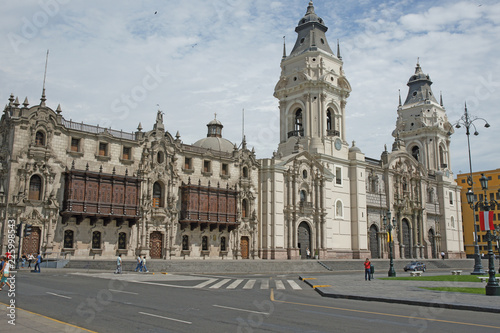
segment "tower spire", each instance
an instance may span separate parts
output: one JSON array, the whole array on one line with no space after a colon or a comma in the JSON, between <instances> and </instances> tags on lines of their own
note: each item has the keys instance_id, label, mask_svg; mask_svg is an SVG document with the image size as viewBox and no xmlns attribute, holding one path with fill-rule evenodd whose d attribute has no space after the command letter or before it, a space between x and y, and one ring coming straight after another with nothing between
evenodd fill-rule
<instances>
[{"instance_id":1,"label":"tower spire","mask_svg":"<svg viewBox=\"0 0 500 333\"><path fill-rule=\"evenodd\" d=\"M442 91L440 91L440 106L444 107L443 106L443 104Z\"/></svg>"},{"instance_id":2,"label":"tower spire","mask_svg":"<svg viewBox=\"0 0 500 333\"><path fill-rule=\"evenodd\" d=\"M46 105L45 103L46 99L45 92L45 85L47 69L48 59L49 51L47 48L46 59L45 68L44 72L43 85L42 91L41 102L40 106L44 106Z\"/></svg>"},{"instance_id":3,"label":"tower spire","mask_svg":"<svg viewBox=\"0 0 500 333\"><path fill-rule=\"evenodd\" d=\"M342 57L340 52L340 48L339 39L337 39L337 58L341 60L342 60Z\"/></svg>"},{"instance_id":4,"label":"tower spire","mask_svg":"<svg viewBox=\"0 0 500 333\"><path fill-rule=\"evenodd\" d=\"M401 96L400 89L398 89L399 97L399 105L397 106L402 106Z\"/></svg>"},{"instance_id":5,"label":"tower spire","mask_svg":"<svg viewBox=\"0 0 500 333\"><path fill-rule=\"evenodd\" d=\"M286 45L285 36L283 36L283 54L282 59L285 59L286 57Z\"/></svg>"}]
</instances>

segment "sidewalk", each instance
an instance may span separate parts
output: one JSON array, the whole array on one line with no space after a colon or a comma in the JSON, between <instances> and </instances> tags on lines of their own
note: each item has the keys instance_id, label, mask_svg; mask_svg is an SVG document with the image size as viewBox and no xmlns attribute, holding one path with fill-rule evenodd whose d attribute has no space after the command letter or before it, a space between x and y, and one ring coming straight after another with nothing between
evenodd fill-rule
<instances>
[{"instance_id":1,"label":"sidewalk","mask_svg":"<svg viewBox=\"0 0 500 333\"><path fill-rule=\"evenodd\" d=\"M86 332L95 332L87 329L80 328L71 324L62 322L54 319L25 310L17 308L15 310L15 325L6 323L12 319L7 316L12 311L6 307L9 305L5 303L0 303L0 325L3 332L22 333L38 333L42 332L46 333L59 332L77 333Z\"/></svg>"},{"instance_id":2,"label":"sidewalk","mask_svg":"<svg viewBox=\"0 0 500 333\"><path fill-rule=\"evenodd\" d=\"M364 272L360 270L359 274L337 275L326 275L304 274L299 277L315 289L318 293L324 297L340 298L394 303L425 306L432 306L444 308L500 313L500 296L489 296L476 294L436 291L423 289L420 287L461 287L484 288L487 283L477 282L424 281L402 280L381 280L376 277L387 277L380 274L370 281L364 281ZM447 273L435 274L424 274L429 275L441 275ZM402 274L399 276L408 276Z\"/></svg>"}]
</instances>

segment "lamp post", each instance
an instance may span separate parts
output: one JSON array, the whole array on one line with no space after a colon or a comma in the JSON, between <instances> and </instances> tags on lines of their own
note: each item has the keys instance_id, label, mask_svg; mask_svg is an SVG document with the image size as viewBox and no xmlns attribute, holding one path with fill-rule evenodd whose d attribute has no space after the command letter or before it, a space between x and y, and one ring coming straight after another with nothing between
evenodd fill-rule
<instances>
[{"instance_id":1,"label":"lamp post","mask_svg":"<svg viewBox=\"0 0 500 333\"><path fill-rule=\"evenodd\" d=\"M468 151L469 169L470 173L467 180L468 185L473 189L472 166L471 159L470 138L469 140L470 133L470 129L473 128L475 136L479 135L474 122L481 119L485 123L484 127L489 128L490 126L488 122L483 118L472 116L468 113L466 103L465 105L464 115L456 122L455 126L457 129L463 126L465 127L466 131L468 147ZM473 218L474 232L474 270L470 273L473 275L481 275L485 274L482 264L481 257L479 253L479 248L477 240L477 236L475 219L474 208L472 211ZM451 135L451 132L448 133ZM469 197L466 198L469 200ZM468 195L469 193L465 194Z\"/></svg>"},{"instance_id":2,"label":"lamp post","mask_svg":"<svg viewBox=\"0 0 500 333\"><path fill-rule=\"evenodd\" d=\"M384 226L388 232L389 242L390 267L388 273L388 277L396 277L396 274L393 263L393 242L392 231L396 226L396 222L394 217L391 224L391 212L392 211L388 210L387 215L383 217L383 220Z\"/></svg>"},{"instance_id":3,"label":"lamp post","mask_svg":"<svg viewBox=\"0 0 500 333\"><path fill-rule=\"evenodd\" d=\"M481 174L480 182L482 190L484 191L484 200L482 201L474 202L474 195L473 191L469 187L467 194L466 194L468 202L474 210L479 209L483 209L483 220L486 227L487 225L486 235L488 246L488 271L489 277L488 282L486 286L486 295L500 296L500 287L495 277L494 257L493 252L492 245L492 241L494 237L491 232L490 228L489 219L489 211L493 209L498 208L500 204L493 199L488 202L487 196L488 182L488 178Z\"/></svg>"}]
</instances>

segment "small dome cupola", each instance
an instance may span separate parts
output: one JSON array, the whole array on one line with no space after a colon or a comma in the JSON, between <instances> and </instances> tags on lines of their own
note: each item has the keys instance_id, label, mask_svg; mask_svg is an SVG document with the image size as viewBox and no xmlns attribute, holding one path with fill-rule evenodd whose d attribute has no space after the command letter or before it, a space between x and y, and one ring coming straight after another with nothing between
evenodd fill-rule
<instances>
[{"instance_id":1,"label":"small dome cupola","mask_svg":"<svg viewBox=\"0 0 500 333\"><path fill-rule=\"evenodd\" d=\"M328 29L325 25L323 20L315 13L313 3L314 2L310 1L305 15L299 22L295 30L298 34L297 40L293 49L290 55L295 55L310 50L316 50L320 49L330 54L333 54L333 52L328 44L325 34Z\"/></svg>"},{"instance_id":2,"label":"small dome cupola","mask_svg":"<svg viewBox=\"0 0 500 333\"><path fill-rule=\"evenodd\" d=\"M216 115L215 113L215 118L207 124L208 130L207 137L216 137L221 138L222 136L222 130L223 126L221 122L220 121L216 119Z\"/></svg>"},{"instance_id":3,"label":"small dome cupola","mask_svg":"<svg viewBox=\"0 0 500 333\"><path fill-rule=\"evenodd\" d=\"M434 96L431 89L432 82L429 75L424 74L422 70L418 61L415 70L415 74L411 76L407 84L409 88L408 94L404 105L412 104L429 100L438 103Z\"/></svg>"}]
</instances>

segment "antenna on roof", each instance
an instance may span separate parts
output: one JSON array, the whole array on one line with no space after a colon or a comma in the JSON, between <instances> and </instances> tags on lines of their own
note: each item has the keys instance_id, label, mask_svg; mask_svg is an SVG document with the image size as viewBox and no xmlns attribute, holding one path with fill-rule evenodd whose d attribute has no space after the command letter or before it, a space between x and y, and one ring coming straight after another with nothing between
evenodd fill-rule
<instances>
[{"instance_id":1,"label":"antenna on roof","mask_svg":"<svg viewBox=\"0 0 500 333\"><path fill-rule=\"evenodd\" d=\"M47 67L48 61L49 49L47 49L46 58L44 74L43 83L42 93L41 102L40 106L45 106L46 97L45 96L45 83L46 79Z\"/></svg>"}]
</instances>

